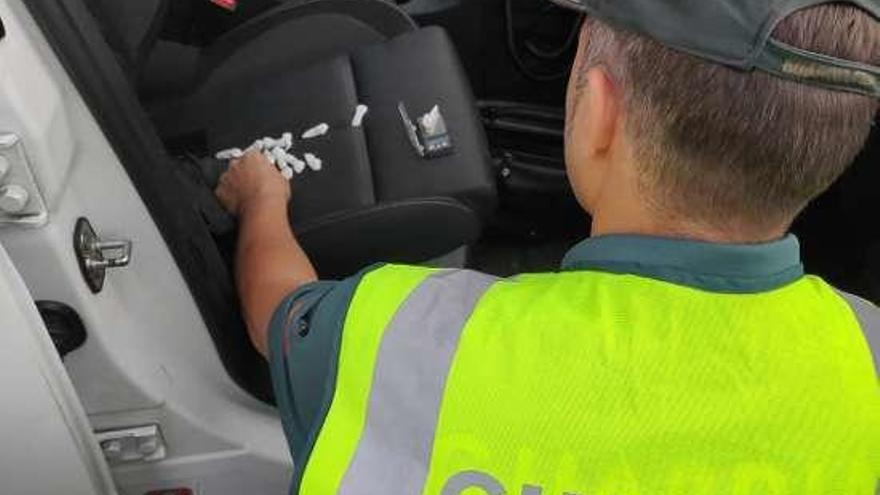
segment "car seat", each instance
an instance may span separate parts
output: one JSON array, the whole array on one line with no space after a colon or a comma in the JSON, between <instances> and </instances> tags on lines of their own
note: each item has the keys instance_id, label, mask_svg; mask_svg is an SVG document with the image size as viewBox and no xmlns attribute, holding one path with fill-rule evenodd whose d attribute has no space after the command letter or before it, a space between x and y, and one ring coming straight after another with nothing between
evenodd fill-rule
<instances>
[{"instance_id":1,"label":"car seat","mask_svg":"<svg viewBox=\"0 0 880 495\"><path fill-rule=\"evenodd\" d=\"M163 140L205 157L227 147L245 147L260 136L278 136L288 131L297 136L315 124L328 123L331 131L325 136L296 143L297 151L315 153L325 164L320 172L307 171L294 177L290 217L295 232L323 276L343 276L376 261L419 262L447 253L476 239L496 200L489 150L468 82L449 37L439 28L420 29L396 5L380 0L314 0L287 2L239 26L200 50L193 59L195 74L183 89L143 102ZM143 71L157 42L169 0L89 0L89 6L133 83L144 78ZM403 102L415 118L439 105L454 146L451 154L429 159L422 157L411 142L397 107ZM360 103L370 108L361 128L351 126L352 114Z\"/></svg>"}]
</instances>

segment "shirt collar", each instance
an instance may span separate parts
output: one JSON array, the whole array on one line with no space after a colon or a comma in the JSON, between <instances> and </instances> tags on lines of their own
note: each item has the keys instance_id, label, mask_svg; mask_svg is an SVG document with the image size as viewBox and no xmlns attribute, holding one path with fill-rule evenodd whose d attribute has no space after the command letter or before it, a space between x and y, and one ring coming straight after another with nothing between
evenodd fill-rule
<instances>
[{"instance_id":1,"label":"shirt collar","mask_svg":"<svg viewBox=\"0 0 880 495\"><path fill-rule=\"evenodd\" d=\"M804 275L799 242L793 234L776 241L758 244L720 244L690 240L634 235L607 235L588 239L578 244L569 251L562 263L562 270L592 270L623 274L631 274L714 292L735 293L752 293L768 291L790 284Z\"/></svg>"}]
</instances>

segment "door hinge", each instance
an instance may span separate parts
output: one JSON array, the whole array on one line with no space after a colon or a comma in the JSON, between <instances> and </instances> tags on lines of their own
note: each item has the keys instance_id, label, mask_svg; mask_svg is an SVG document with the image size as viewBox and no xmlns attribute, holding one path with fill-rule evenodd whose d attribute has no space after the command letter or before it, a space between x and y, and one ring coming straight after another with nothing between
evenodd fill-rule
<instances>
[{"instance_id":1,"label":"door hinge","mask_svg":"<svg viewBox=\"0 0 880 495\"><path fill-rule=\"evenodd\" d=\"M99 445L105 457L110 464L116 464L132 462L144 462L160 460L166 458L166 450L165 443L158 425L154 424L142 426L100 431L95 433Z\"/></svg>"},{"instance_id":2,"label":"door hinge","mask_svg":"<svg viewBox=\"0 0 880 495\"><path fill-rule=\"evenodd\" d=\"M5 224L31 225L38 226L44 224L47 219L47 208L33 175L23 144L19 136L13 133L1 133L0 138L0 225Z\"/></svg>"}]
</instances>

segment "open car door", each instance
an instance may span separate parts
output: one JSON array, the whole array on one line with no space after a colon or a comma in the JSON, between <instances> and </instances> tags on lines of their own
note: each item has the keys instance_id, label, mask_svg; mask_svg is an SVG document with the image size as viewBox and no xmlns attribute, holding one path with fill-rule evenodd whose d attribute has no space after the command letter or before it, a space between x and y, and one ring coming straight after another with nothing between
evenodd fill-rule
<instances>
[{"instance_id":1,"label":"open car door","mask_svg":"<svg viewBox=\"0 0 880 495\"><path fill-rule=\"evenodd\" d=\"M124 495L143 495L161 490L198 495L223 495L284 493L293 465L275 408L256 400L238 387L225 370L198 307L169 248L169 243L191 254L186 268L215 274L200 256L194 229L163 236L130 178L116 152L129 149L123 144L112 147L107 134L135 139L140 131L128 128L123 100L114 98L124 80L106 79L100 62L113 54L94 50L85 42L101 33L75 29L84 13L53 1L0 0L0 169L0 243L4 249L0 291L0 338L8 339L6 328L27 329L32 348L34 335L44 335L35 330L33 301L53 301L76 313L87 338L64 356L62 371L57 355L52 362L57 376L66 373L63 390L48 380L50 363L43 354L36 369L36 351L22 352L26 344L0 343L0 386L4 393L0 415L0 494L114 493L112 488L103 489L82 458L97 442L111 474L115 490ZM167 180L154 182L157 201L179 200L182 207L172 211L172 221L194 215L184 207L190 200L171 189L173 171L149 145L131 156L149 159L141 170L166 171ZM113 104L113 108L94 112L82 98L89 81L70 79L71 72L94 77L100 89L85 93ZM41 29L29 8L59 21L55 29ZM46 36L76 52L62 63ZM65 412L60 397L78 401L75 416ZM61 428L65 426L97 440L79 440ZM222 311L204 313L222 323L230 320ZM8 290L8 273L16 273L16 292ZM247 338L232 329L225 336ZM256 371L268 372L263 361ZM255 352L243 346L232 350Z\"/></svg>"},{"instance_id":2,"label":"open car door","mask_svg":"<svg viewBox=\"0 0 880 495\"><path fill-rule=\"evenodd\" d=\"M0 437L2 441L0 469L0 492L18 495L62 493L72 495L115 494L107 466L95 440L85 414L31 297L1 244L0 246L0 388L3 394L3 405L0 409Z\"/></svg>"}]
</instances>

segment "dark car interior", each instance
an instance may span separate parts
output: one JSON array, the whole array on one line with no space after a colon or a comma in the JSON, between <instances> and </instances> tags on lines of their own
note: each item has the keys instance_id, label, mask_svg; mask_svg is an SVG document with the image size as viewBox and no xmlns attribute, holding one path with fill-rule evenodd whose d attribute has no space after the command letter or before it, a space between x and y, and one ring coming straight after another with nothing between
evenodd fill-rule
<instances>
[{"instance_id":1,"label":"dark car interior","mask_svg":"<svg viewBox=\"0 0 880 495\"><path fill-rule=\"evenodd\" d=\"M329 123L328 135L293 144L297 152L314 151L327 165L320 171L295 176L290 222L323 277L343 278L376 261L444 263L454 251L471 268L506 276L529 271L555 270L566 250L589 233L589 219L577 205L565 178L563 158L564 94L580 23L579 16L548 3L531 0L186 0L49 0L28 5L100 121L165 237L199 305L230 375L256 398L271 402L271 387L264 363L249 346L238 309L231 272L236 222L221 211L211 192L224 163L212 157L220 149L246 146L257 138L291 132L296 136L316 123ZM877 131L851 171L801 216L794 227L802 242L807 270L846 290L880 302L880 225L872 218L880 200L872 186L880 181ZM416 117L438 106L446 122L453 149L436 157L420 156L401 117L400 102ZM362 127L348 125L358 104L370 107Z\"/></svg>"}]
</instances>

